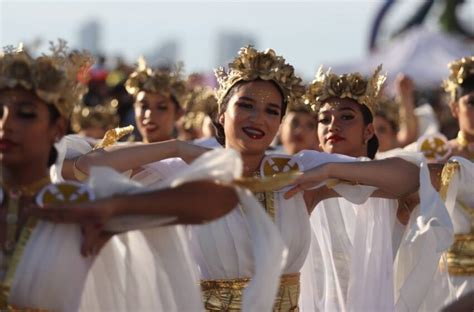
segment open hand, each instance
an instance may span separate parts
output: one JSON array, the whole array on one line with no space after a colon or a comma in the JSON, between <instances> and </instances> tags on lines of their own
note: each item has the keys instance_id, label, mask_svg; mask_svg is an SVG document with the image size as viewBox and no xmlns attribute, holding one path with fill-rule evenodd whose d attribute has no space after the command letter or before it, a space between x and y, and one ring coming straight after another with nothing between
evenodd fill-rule
<instances>
[{"instance_id":1,"label":"open hand","mask_svg":"<svg viewBox=\"0 0 474 312\"><path fill-rule=\"evenodd\" d=\"M287 191L284 196L286 200L294 196L298 193L303 191L317 187L324 183L329 177L329 170L327 164L323 164L307 171L306 171L300 176L295 179L294 186L288 191Z\"/></svg>"},{"instance_id":2,"label":"open hand","mask_svg":"<svg viewBox=\"0 0 474 312\"><path fill-rule=\"evenodd\" d=\"M113 234L103 232L103 226L113 215L113 206L110 205L103 201L96 201L94 202L58 204L45 205L44 207L30 206L28 210L29 215L34 216L49 222L58 223L73 223L80 224L83 237L80 251L83 256L96 255Z\"/></svg>"},{"instance_id":3,"label":"open hand","mask_svg":"<svg viewBox=\"0 0 474 312\"><path fill-rule=\"evenodd\" d=\"M399 74L396 78L396 83L395 81L396 86L396 90L399 95L403 97L405 97L412 96L415 89L414 83L412 79L408 76L403 74Z\"/></svg>"}]
</instances>

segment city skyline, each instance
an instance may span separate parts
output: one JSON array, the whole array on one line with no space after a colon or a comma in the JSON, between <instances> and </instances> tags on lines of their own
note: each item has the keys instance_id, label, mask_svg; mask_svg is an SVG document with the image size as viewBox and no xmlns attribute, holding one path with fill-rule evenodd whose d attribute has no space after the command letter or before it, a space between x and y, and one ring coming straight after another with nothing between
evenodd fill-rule
<instances>
[{"instance_id":1,"label":"city skyline","mask_svg":"<svg viewBox=\"0 0 474 312\"><path fill-rule=\"evenodd\" d=\"M330 65L357 59L363 57L367 52L368 33L375 13L381 1L354 1L277 2L261 1L256 3L243 1L237 2L210 2L192 1L172 3L159 1L125 2L103 1L98 2L78 1L71 2L59 1L0 1L1 26L0 39L1 46L22 41L28 43L39 37L46 41L60 37L69 40L71 47L76 47L80 41L79 35L82 24L97 22L101 28L99 48L109 56L122 55L127 61L132 62L140 55L153 54L159 47L168 42L176 42L179 48L175 59L185 61L187 72L200 71L209 71L219 65L226 65L219 63L219 38L226 34L236 34L254 39L258 49L273 48L295 66L300 73L307 77L311 77L321 63ZM410 6L403 2L397 12L409 12ZM397 24L403 18L399 17L389 20L388 26ZM474 7L471 0L468 7Z\"/></svg>"}]
</instances>

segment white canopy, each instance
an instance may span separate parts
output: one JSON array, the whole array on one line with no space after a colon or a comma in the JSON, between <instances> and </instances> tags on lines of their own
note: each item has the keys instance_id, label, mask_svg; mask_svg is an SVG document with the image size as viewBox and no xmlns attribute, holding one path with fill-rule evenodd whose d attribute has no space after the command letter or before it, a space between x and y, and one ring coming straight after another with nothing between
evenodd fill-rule
<instances>
[{"instance_id":1,"label":"white canopy","mask_svg":"<svg viewBox=\"0 0 474 312\"><path fill-rule=\"evenodd\" d=\"M474 44L465 42L462 38L449 34L423 28L417 28L394 40L374 53L368 56L364 59L343 64L337 64L332 67L335 73L360 72L366 75L370 75L379 64L383 64L384 69L388 74L388 80L392 82L398 73L403 73L409 75L415 82L418 87L427 88L439 86L443 80L449 75L447 64L456 59L467 56L474 55Z\"/></svg>"}]
</instances>

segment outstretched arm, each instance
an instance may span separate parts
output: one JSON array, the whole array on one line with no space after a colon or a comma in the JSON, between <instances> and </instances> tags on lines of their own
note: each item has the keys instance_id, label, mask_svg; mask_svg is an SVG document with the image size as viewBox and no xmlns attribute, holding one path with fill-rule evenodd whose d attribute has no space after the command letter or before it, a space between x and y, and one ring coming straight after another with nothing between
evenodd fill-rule
<instances>
[{"instance_id":1,"label":"outstretched arm","mask_svg":"<svg viewBox=\"0 0 474 312\"><path fill-rule=\"evenodd\" d=\"M233 187L216 183L211 181L197 181L183 184L177 187L130 195L124 195L78 204L71 203L46 206L41 208L37 207L30 208L30 213L40 218L54 222L65 223L93 224L102 225L114 217L130 215L152 215L176 217L175 224L197 224L213 220L221 217L232 210L238 204L238 197ZM137 229L141 226L137 224Z\"/></svg>"},{"instance_id":2,"label":"outstretched arm","mask_svg":"<svg viewBox=\"0 0 474 312\"><path fill-rule=\"evenodd\" d=\"M419 167L400 158L388 158L386 159L363 162L351 162L327 163L307 171L301 176L296 179L295 186L286 193L285 197L289 198L302 191L305 192L304 196L308 205L314 206L321 198L321 189L310 189L330 179L334 179L346 181L352 183L373 186L379 190L373 195L378 196L392 198L400 198L416 191L419 186ZM334 196L335 192L329 192L326 198Z\"/></svg>"},{"instance_id":3,"label":"outstretched arm","mask_svg":"<svg viewBox=\"0 0 474 312\"><path fill-rule=\"evenodd\" d=\"M115 217L130 215L152 215L177 217L173 224L197 224L216 219L231 211L238 204L238 198L234 188L209 181L199 181L184 184L175 188L170 188L151 192L132 195L126 195L85 203L52 205L41 208L34 206L29 209L29 214L52 222L65 223L76 223L81 224L84 236L81 248L81 255L86 256L97 254L113 233L103 231L104 225L110 220ZM140 229L142 224L136 224L136 229Z\"/></svg>"},{"instance_id":4,"label":"outstretched arm","mask_svg":"<svg viewBox=\"0 0 474 312\"><path fill-rule=\"evenodd\" d=\"M64 161L62 173L65 179L70 179L75 180L78 178L74 174L74 167L85 175L89 173L90 168L96 166L108 166L120 172L139 168L146 164L173 157L181 157L185 162L190 162L204 153L208 151L208 149L178 140L171 140L167 141L147 144L141 143L134 143L123 145L116 145L91 151L91 152L74 159Z\"/></svg>"}]
</instances>

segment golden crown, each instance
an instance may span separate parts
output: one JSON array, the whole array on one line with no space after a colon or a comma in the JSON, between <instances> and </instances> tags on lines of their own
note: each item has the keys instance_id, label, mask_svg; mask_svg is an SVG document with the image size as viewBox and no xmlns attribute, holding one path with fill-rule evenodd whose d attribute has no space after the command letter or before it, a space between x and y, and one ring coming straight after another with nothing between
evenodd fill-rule
<instances>
[{"instance_id":1,"label":"golden crown","mask_svg":"<svg viewBox=\"0 0 474 312\"><path fill-rule=\"evenodd\" d=\"M183 102L186 95L186 84L182 76L182 71L183 65L179 62L173 70L163 69L153 69L148 67L144 58L140 57L138 60L138 64L136 70L130 75L125 84L126 89L128 93L136 97L140 91L155 93L159 93L165 95L171 95L177 100L180 105L183 105Z\"/></svg>"},{"instance_id":2,"label":"golden crown","mask_svg":"<svg viewBox=\"0 0 474 312\"><path fill-rule=\"evenodd\" d=\"M188 129L196 128L200 129L206 116L210 116L217 111L217 100L214 92L211 88L207 87L200 87L200 86L192 89L188 94L184 103L185 114L183 117L183 128Z\"/></svg>"},{"instance_id":3,"label":"golden crown","mask_svg":"<svg viewBox=\"0 0 474 312\"><path fill-rule=\"evenodd\" d=\"M304 95L299 97L294 97L290 99L289 99L288 103L287 112L292 111L306 111L312 114L316 113L315 112L310 104L305 101L305 99Z\"/></svg>"},{"instance_id":4,"label":"golden crown","mask_svg":"<svg viewBox=\"0 0 474 312\"><path fill-rule=\"evenodd\" d=\"M304 87L301 83L302 79L295 75L293 66L289 65L282 56L277 56L274 50L268 49L263 52L258 51L252 46L247 46L240 49L238 55L233 62L228 65L228 72L222 66L215 70L215 74L220 87L216 91L216 96L218 100L218 104L221 105L224 98L232 87L239 81L252 81L258 79L275 82L278 86L286 99L296 98L304 94Z\"/></svg>"},{"instance_id":5,"label":"golden crown","mask_svg":"<svg viewBox=\"0 0 474 312\"><path fill-rule=\"evenodd\" d=\"M447 65L450 71L450 75L443 83L444 90L449 93L450 93L453 99L456 99L457 94L457 88L463 84L464 80L469 77L474 75L474 56L469 57L465 57L452 62Z\"/></svg>"},{"instance_id":6,"label":"golden crown","mask_svg":"<svg viewBox=\"0 0 474 312\"><path fill-rule=\"evenodd\" d=\"M84 129L91 128L96 128L109 129L117 127L119 123L119 117L117 113L118 101L114 99L102 105L91 106L79 105L75 106L71 118L71 126L73 131L77 133Z\"/></svg>"},{"instance_id":7,"label":"golden crown","mask_svg":"<svg viewBox=\"0 0 474 312\"><path fill-rule=\"evenodd\" d=\"M209 114L216 110L217 106L217 100L214 92L211 88L198 86L194 88L188 93L184 102L184 107L185 111L200 111Z\"/></svg>"},{"instance_id":8,"label":"golden crown","mask_svg":"<svg viewBox=\"0 0 474 312\"><path fill-rule=\"evenodd\" d=\"M377 108L376 115L380 115L384 117L390 122L397 126L398 128L400 119L399 109L399 105L395 99L383 96L378 102Z\"/></svg>"},{"instance_id":9,"label":"golden crown","mask_svg":"<svg viewBox=\"0 0 474 312\"><path fill-rule=\"evenodd\" d=\"M50 42L50 47L51 55L42 55L36 58L31 57L23 48L22 43L18 47L10 46L5 47L3 54L0 54L0 89L21 87L27 90L32 90L39 98L47 103L55 106L61 115L66 117L70 115L75 105L80 102L82 97L87 91L87 87L78 81L79 74L84 73L92 63L92 58L89 53L76 51L68 52L67 41L59 39L57 44Z\"/></svg>"},{"instance_id":10,"label":"golden crown","mask_svg":"<svg viewBox=\"0 0 474 312\"><path fill-rule=\"evenodd\" d=\"M386 79L386 75L380 73L383 65L379 65L373 74L369 79L365 79L360 73L352 73L340 75L331 73L331 68L324 72L322 65L319 69L313 81L308 87L305 97L305 103L312 106L315 111L319 110L326 100L333 97L338 98L349 98L355 100L360 104L368 107L370 111L374 114L377 108L378 98L383 85Z\"/></svg>"}]
</instances>

